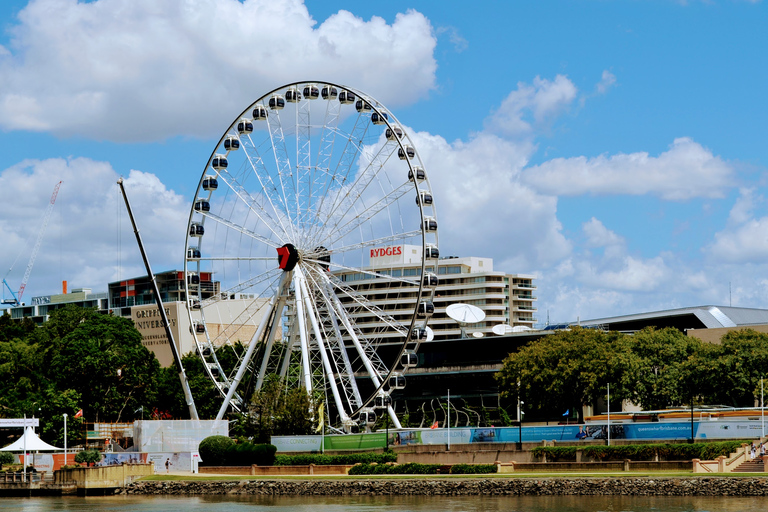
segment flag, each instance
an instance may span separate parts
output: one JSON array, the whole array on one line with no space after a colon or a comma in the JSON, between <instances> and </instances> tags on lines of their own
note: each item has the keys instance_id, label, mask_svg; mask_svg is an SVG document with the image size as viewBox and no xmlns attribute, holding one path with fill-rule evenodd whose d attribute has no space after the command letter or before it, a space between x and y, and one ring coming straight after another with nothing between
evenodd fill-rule
<instances>
[{"instance_id":1,"label":"flag","mask_svg":"<svg viewBox=\"0 0 768 512\"><path fill-rule=\"evenodd\" d=\"M431 429L437 429L439 425L439 422L437 421L435 421L430 428Z\"/></svg>"},{"instance_id":2,"label":"flag","mask_svg":"<svg viewBox=\"0 0 768 512\"><path fill-rule=\"evenodd\" d=\"M79 418L83 416L83 411L81 408L74 416L74 418Z\"/></svg>"},{"instance_id":3,"label":"flag","mask_svg":"<svg viewBox=\"0 0 768 512\"><path fill-rule=\"evenodd\" d=\"M569 409L561 416L568 416L570 411Z\"/></svg>"},{"instance_id":4,"label":"flag","mask_svg":"<svg viewBox=\"0 0 768 512\"><path fill-rule=\"evenodd\" d=\"M324 426L324 403L321 403L318 410L318 425L315 431L315 432L319 433L323 432Z\"/></svg>"}]
</instances>

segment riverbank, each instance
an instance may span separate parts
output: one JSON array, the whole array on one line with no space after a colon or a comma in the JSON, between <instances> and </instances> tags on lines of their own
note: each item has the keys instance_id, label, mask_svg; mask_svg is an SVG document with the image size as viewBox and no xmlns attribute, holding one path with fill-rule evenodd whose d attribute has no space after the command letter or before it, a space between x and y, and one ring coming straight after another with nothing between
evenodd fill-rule
<instances>
[{"instance_id":1,"label":"riverbank","mask_svg":"<svg viewBox=\"0 0 768 512\"><path fill-rule=\"evenodd\" d=\"M358 479L264 480L192 481L137 481L117 491L119 494L140 495L224 495L313 496L439 496L562 495L598 495L653 496L768 496L768 477L583 477L547 478L494 478L450 479L419 478L399 479L363 478Z\"/></svg>"}]
</instances>

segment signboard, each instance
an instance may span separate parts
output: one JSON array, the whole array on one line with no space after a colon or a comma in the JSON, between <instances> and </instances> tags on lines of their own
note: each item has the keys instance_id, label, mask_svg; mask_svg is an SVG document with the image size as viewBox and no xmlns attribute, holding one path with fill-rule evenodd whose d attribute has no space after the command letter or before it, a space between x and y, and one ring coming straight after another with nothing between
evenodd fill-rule
<instances>
[{"instance_id":1,"label":"signboard","mask_svg":"<svg viewBox=\"0 0 768 512\"><path fill-rule=\"evenodd\" d=\"M142 336L142 344L148 349L155 354L161 366L166 367L174 363L173 355L167 337L161 314L157 306L153 305L137 306L131 308L131 318L135 326ZM179 336L178 325L178 310L177 303L165 304L165 313L174 336L178 343Z\"/></svg>"},{"instance_id":2,"label":"signboard","mask_svg":"<svg viewBox=\"0 0 768 512\"><path fill-rule=\"evenodd\" d=\"M39 419L33 418L29 418L25 419L21 418L4 418L0 420L0 428L10 428L17 427L21 428L25 426L30 427L39 427Z\"/></svg>"},{"instance_id":3,"label":"signboard","mask_svg":"<svg viewBox=\"0 0 768 512\"><path fill-rule=\"evenodd\" d=\"M308 452L317 453L321 451L322 443L322 436L319 435L315 436L309 435L311 436L271 436L271 444L277 447L277 452Z\"/></svg>"}]
</instances>

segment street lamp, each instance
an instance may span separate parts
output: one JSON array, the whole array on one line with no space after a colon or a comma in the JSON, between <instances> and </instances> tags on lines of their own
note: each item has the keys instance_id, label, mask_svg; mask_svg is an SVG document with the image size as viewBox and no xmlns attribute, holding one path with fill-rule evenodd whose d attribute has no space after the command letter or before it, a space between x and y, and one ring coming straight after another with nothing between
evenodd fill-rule
<instances>
[{"instance_id":1,"label":"street lamp","mask_svg":"<svg viewBox=\"0 0 768 512\"><path fill-rule=\"evenodd\" d=\"M67 464L67 417L68 417L67 413L63 413L64 427L64 466L68 465Z\"/></svg>"}]
</instances>

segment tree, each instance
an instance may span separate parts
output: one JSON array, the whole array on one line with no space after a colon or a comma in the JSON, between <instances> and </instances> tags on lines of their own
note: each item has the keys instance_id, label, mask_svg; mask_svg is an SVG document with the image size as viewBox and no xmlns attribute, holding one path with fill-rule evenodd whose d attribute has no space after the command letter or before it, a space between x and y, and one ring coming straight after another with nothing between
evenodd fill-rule
<instances>
[{"instance_id":1,"label":"tree","mask_svg":"<svg viewBox=\"0 0 768 512\"><path fill-rule=\"evenodd\" d=\"M768 334L755 331L751 329L743 329L729 332L722 337L717 356L711 363L713 372L709 375L715 385L710 389L710 399L716 403L739 407L753 407L759 398L760 392L760 379L765 376L768 371Z\"/></svg>"},{"instance_id":2,"label":"tree","mask_svg":"<svg viewBox=\"0 0 768 512\"><path fill-rule=\"evenodd\" d=\"M84 463L89 466L100 461L101 459L101 454L98 450L93 449L89 450L85 450L78 452L75 456L75 462L80 463Z\"/></svg>"},{"instance_id":3,"label":"tree","mask_svg":"<svg viewBox=\"0 0 768 512\"><path fill-rule=\"evenodd\" d=\"M502 397L516 399L518 395L526 402L526 406L543 412L550 417L558 417L566 410L576 410L580 421L584 420L581 406L591 404L596 400L605 396L607 384L611 383L611 397L616 401L630 396L629 370L633 364L633 357L626 343L625 336L619 333L574 327L533 341L505 359L502 368L496 375Z\"/></svg>"},{"instance_id":4,"label":"tree","mask_svg":"<svg viewBox=\"0 0 768 512\"><path fill-rule=\"evenodd\" d=\"M254 393L249 409L249 426L248 433L253 436L255 443L269 443L271 435L305 435L313 432L313 422L310 412L314 408L309 396L304 388L288 388L282 380L273 375L267 378L259 391Z\"/></svg>"},{"instance_id":5,"label":"tree","mask_svg":"<svg viewBox=\"0 0 768 512\"><path fill-rule=\"evenodd\" d=\"M696 338L690 337L674 328L657 329L649 327L628 336L626 340L631 352L636 356L631 367L632 401L638 403L646 410L657 410L687 402L691 391L682 383L691 379L683 364L691 358L701 354L701 341Z\"/></svg>"},{"instance_id":6,"label":"tree","mask_svg":"<svg viewBox=\"0 0 768 512\"><path fill-rule=\"evenodd\" d=\"M14 462L14 458L12 454L9 452L0 452L0 470L2 470L3 465L6 465L11 464Z\"/></svg>"},{"instance_id":7,"label":"tree","mask_svg":"<svg viewBox=\"0 0 768 512\"><path fill-rule=\"evenodd\" d=\"M72 389L81 394L84 416L107 421L121 421L133 416L133 412L140 406L154 402L159 364L153 354L141 344L141 336L129 319L101 314L94 310L68 307L53 313L49 321L43 324L37 337L43 352L43 360L48 363L48 375L59 390Z\"/></svg>"}]
</instances>

